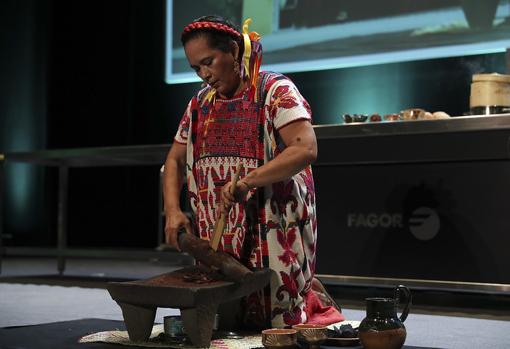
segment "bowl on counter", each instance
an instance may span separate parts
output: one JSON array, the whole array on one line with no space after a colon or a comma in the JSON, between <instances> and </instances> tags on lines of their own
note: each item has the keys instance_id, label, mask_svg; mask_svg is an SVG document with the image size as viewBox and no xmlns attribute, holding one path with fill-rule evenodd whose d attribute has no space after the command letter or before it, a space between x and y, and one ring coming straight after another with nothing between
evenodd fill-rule
<instances>
[{"instance_id":1,"label":"bowl on counter","mask_svg":"<svg viewBox=\"0 0 510 349\"><path fill-rule=\"evenodd\" d=\"M309 344L310 349L320 348L320 344L325 341L328 337L327 336L327 330L328 330L327 326L318 325L314 324L300 324L296 325L293 325L292 328L298 331L298 339L303 341Z\"/></svg>"},{"instance_id":2,"label":"bowl on counter","mask_svg":"<svg viewBox=\"0 0 510 349\"><path fill-rule=\"evenodd\" d=\"M383 120L386 121L399 121L403 118L402 117L400 114L396 113L390 113L392 114L388 114L384 115Z\"/></svg>"},{"instance_id":3,"label":"bowl on counter","mask_svg":"<svg viewBox=\"0 0 510 349\"><path fill-rule=\"evenodd\" d=\"M364 114L345 114L341 116L344 123L362 123L367 121L368 117L368 115Z\"/></svg>"},{"instance_id":4,"label":"bowl on counter","mask_svg":"<svg viewBox=\"0 0 510 349\"><path fill-rule=\"evenodd\" d=\"M406 121L416 120L420 119L424 119L425 113L427 112L423 109L419 108L410 108L401 111L402 119Z\"/></svg>"},{"instance_id":5,"label":"bowl on counter","mask_svg":"<svg viewBox=\"0 0 510 349\"><path fill-rule=\"evenodd\" d=\"M294 348L297 344L297 330L293 329L285 329L274 328L270 329L262 330L262 343L265 348L270 349L289 349Z\"/></svg>"},{"instance_id":6,"label":"bowl on counter","mask_svg":"<svg viewBox=\"0 0 510 349\"><path fill-rule=\"evenodd\" d=\"M329 346L341 347L345 347L358 346L360 342L358 335L358 329L361 321L354 321L344 320L344 321L334 324L327 326L328 330L327 332L328 338L323 344Z\"/></svg>"}]
</instances>

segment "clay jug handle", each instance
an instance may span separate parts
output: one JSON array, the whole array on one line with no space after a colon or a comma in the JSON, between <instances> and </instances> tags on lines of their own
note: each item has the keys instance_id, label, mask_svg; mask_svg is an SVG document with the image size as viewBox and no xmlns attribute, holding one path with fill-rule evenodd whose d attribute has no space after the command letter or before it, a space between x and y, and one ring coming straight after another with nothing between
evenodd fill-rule
<instances>
[{"instance_id":1,"label":"clay jug handle","mask_svg":"<svg viewBox=\"0 0 510 349\"><path fill-rule=\"evenodd\" d=\"M403 285L398 285L395 289L395 297L394 295L395 303L395 308L399 305L402 298L405 300L405 304L404 308L400 317L400 321L403 322L405 321L408 315L410 308L410 307L412 300L412 296L410 291L409 288ZM404 297L401 297L401 293L403 293Z\"/></svg>"}]
</instances>

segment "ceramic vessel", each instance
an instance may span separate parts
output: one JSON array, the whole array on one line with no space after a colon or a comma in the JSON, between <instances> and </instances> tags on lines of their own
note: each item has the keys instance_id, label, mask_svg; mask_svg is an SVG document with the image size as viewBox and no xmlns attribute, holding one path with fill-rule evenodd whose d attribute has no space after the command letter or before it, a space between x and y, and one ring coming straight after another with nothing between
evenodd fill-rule
<instances>
[{"instance_id":1,"label":"ceramic vessel","mask_svg":"<svg viewBox=\"0 0 510 349\"><path fill-rule=\"evenodd\" d=\"M361 322L359 328L359 338L361 343L365 349L400 349L403 345L405 341L407 332L403 323L408 315L412 297L410 291L407 287L401 285L396 287L395 292L395 298L366 298L366 316ZM400 317L397 316L397 307L400 301L402 293L405 299L405 303L403 311Z\"/></svg>"},{"instance_id":2,"label":"ceramic vessel","mask_svg":"<svg viewBox=\"0 0 510 349\"><path fill-rule=\"evenodd\" d=\"M297 331L293 329L280 329L275 328L271 329L267 329L262 331L262 343L265 348L270 349L287 349L294 348L297 343Z\"/></svg>"},{"instance_id":3,"label":"ceramic vessel","mask_svg":"<svg viewBox=\"0 0 510 349\"><path fill-rule=\"evenodd\" d=\"M164 333L169 336L172 337L179 337L184 336L183 323L181 316L165 316L164 319Z\"/></svg>"},{"instance_id":4,"label":"ceramic vessel","mask_svg":"<svg viewBox=\"0 0 510 349\"><path fill-rule=\"evenodd\" d=\"M309 344L309 349L316 349L320 348L320 343L324 342L327 338L327 328L326 326L311 324L300 324L296 325L293 325L292 328L298 331L298 340L301 340Z\"/></svg>"}]
</instances>

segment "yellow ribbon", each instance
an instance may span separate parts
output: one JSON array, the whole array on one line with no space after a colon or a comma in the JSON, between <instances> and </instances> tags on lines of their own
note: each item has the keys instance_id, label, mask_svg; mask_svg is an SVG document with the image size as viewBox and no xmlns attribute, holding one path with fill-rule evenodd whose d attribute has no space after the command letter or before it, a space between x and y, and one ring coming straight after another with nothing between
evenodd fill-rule
<instances>
[{"instance_id":1,"label":"yellow ribbon","mask_svg":"<svg viewBox=\"0 0 510 349\"><path fill-rule=\"evenodd\" d=\"M249 77L249 70L251 51L251 42L249 34L249 30L248 28L252 21L252 18L248 18L244 21L243 26L243 32L242 34L244 39L244 43L243 62L245 72L245 76Z\"/></svg>"},{"instance_id":2,"label":"yellow ribbon","mask_svg":"<svg viewBox=\"0 0 510 349\"><path fill-rule=\"evenodd\" d=\"M210 104L214 103L215 93L216 95L216 89L212 88L208 91L208 92L206 96L205 96L203 101L202 102L201 106L203 106L206 101Z\"/></svg>"},{"instance_id":3,"label":"yellow ribbon","mask_svg":"<svg viewBox=\"0 0 510 349\"><path fill-rule=\"evenodd\" d=\"M250 73L249 70L250 66L251 48L251 41L259 41L261 37L258 33L253 31L251 33L249 30L249 26L253 20L251 18L247 18L243 24L243 33L242 33L244 41L244 47L243 60L246 76L250 77Z\"/></svg>"}]
</instances>

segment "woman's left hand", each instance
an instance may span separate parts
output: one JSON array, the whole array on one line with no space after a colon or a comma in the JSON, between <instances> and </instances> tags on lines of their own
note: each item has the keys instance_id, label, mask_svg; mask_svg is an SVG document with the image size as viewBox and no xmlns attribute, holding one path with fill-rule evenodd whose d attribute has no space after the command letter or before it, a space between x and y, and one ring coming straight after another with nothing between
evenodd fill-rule
<instances>
[{"instance_id":1,"label":"woman's left hand","mask_svg":"<svg viewBox=\"0 0 510 349\"><path fill-rule=\"evenodd\" d=\"M246 197L250 188L247 183L242 180L239 180L236 185L235 189L232 194L232 183L230 182L227 183L222 187L219 208L221 209L218 211L227 214L231 207L237 202L242 202Z\"/></svg>"}]
</instances>

